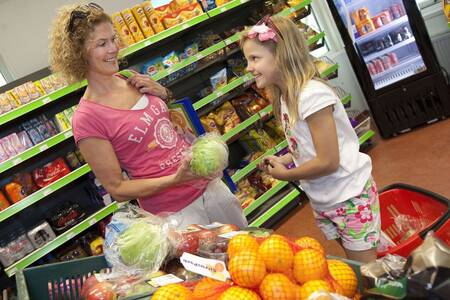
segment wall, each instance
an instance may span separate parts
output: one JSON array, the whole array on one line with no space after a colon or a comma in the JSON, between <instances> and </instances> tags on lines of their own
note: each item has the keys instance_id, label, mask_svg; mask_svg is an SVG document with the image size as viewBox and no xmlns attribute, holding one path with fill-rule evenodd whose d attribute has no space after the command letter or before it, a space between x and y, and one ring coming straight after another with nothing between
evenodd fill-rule
<instances>
[{"instance_id":1,"label":"wall","mask_svg":"<svg viewBox=\"0 0 450 300\"><path fill-rule=\"evenodd\" d=\"M66 4L77 3L76 1L58 0L43 0L39 1L31 0L0 0L0 64L2 60L13 79L20 78L33 72L48 66L48 34L50 25L59 7ZM102 6L106 12L111 13L131 6L131 3L140 3L137 1L126 1L96 0L95 2Z\"/></svg>"}]
</instances>

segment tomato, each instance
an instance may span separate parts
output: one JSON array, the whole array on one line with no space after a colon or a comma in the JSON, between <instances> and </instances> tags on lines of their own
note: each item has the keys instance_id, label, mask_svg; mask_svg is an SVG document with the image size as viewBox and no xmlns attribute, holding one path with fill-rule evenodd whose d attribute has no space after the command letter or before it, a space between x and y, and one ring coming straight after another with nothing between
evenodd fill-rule
<instances>
[{"instance_id":1,"label":"tomato","mask_svg":"<svg viewBox=\"0 0 450 300\"><path fill-rule=\"evenodd\" d=\"M181 241L178 243L177 248L177 256L180 256L185 252L193 254L196 254L198 250L199 246L199 238L191 233L186 233L188 234L182 234L181 237Z\"/></svg>"},{"instance_id":2,"label":"tomato","mask_svg":"<svg viewBox=\"0 0 450 300\"><path fill-rule=\"evenodd\" d=\"M113 285L111 283L105 282L100 282L96 284L95 284L90 290L87 296L87 300L115 300L117 299L116 294L113 289Z\"/></svg>"},{"instance_id":3,"label":"tomato","mask_svg":"<svg viewBox=\"0 0 450 300\"><path fill-rule=\"evenodd\" d=\"M83 284L82 289L80 295L81 299L86 299L89 292L91 290L93 286L97 284L98 282L97 278L93 275L89 277L83 282Z\"/></svg>"}]
</instances>

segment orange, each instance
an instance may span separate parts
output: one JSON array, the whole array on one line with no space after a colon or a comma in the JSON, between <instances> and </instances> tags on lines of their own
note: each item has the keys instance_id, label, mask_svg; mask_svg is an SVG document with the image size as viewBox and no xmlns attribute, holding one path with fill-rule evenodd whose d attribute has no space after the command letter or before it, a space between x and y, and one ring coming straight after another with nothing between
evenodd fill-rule
<instances>
[{"instance_id":1,"label":"orange","mask_svg":"<svg viewBox=\"0 0 450 300\"><path fill-rule=\"evenodd\" d=\"M242 287L251 288L257 287L261 282L264 278L266 274L266 267L263 260L256 251L242 251L230 258L228 267L231 278L235 283Z\"/></svg>"},{"instance_id":2,"label":"orange","mask_svg":"<svg viewBox=\"0 0 450 300\"><path fill-rule=\"evenodd\" d=\"M337 283L338 287L337 288L337 292L349 298L353 298L355 295L357 290L358 284L357 276L351 267L347 264L343 262L338 260L331 259L327 261L328 265L329 273Z\"/></svg>"},{"instance_id":3,"label":"orange","mask_svg":"<svg viewBox=\"0 0 450 300\"><path fill-rule=\"evenodd\" d=\"M275 272L284 272L292 267L294 258L294 254L289 244L285 238L281 236L276 235L272 235L262 242L259 248L259 253L266 265L268 271Z\"/></svg>"},{"instance_id":4,"label":"orange","mask_svg":"<svg viewBox=\"0 0 450 300\"><path fill-rule=\"evenodd\" d=\"M315 239L310 237L304 236L306 237L297 238L299 239L295 240L295 244L299 246L303 249L307 249L309 248L314 249L321 252L323 254L325 254L325 251L321 244Z\"/></svg>"},{"instance_id":5,"label":"orange","mask_svg":"<svg viewBox=\"0 0 450 300\"><path fill-rule=\"evenodd\" d=\"M294 258L294 268L293 270L294 276L297 282L302 284L310 280L321 279L325 278L328 273L327 262L325 256L320 252L316 250L312 249L306 249L298 251Z\"/></svg>"},{"instance_id":6,"label":"orange","mask_svg":"<svg viewBox=\"0 0 450 300\"><path fill-rule=\"evenodd\" d=\"M219 300L261 300L261 298L253 291L245 288L239 287L235 286L237 287L232 287L226 290L218 299Z\"/></svg>"},{"instance_id":7,"label":"orange","mask_svg":"<svg viewBox=\"0 0 450 300\"><path fill-rule=\"evenodd\" d=\"M247 234L239 234L235 236L229 241L227 253L229 258L231 258L239 252L245 250L253 251L253 250L257 251L259 247L257 240L253 237Z\"/></svg>"},{"instance_id":8,"label":"orange","mask_svg":"<svg viewBox=\"0 0 450 300\"><path fill-rule=\"evenodd\" d=\"M308 299L309 296L313 293L317 291L321 291L332 292L332 289L330 285L326 281L322 280L312 280L307 282L301 286L301 299Z\"/></svg>"},{"instance_id":9,"label":"orange","mask_svg":"<svg viewBox=\"0 0 450 300\"><path fill-rule=\"evenodd\" d=\"M295 298L294 284L288 279L288 277L283 274L277 273L269 274L264 278L259 288L260 294L264 300L294 300Z\"/></svg>"},{"instance_id":10,"label":"orange","mask_svg":"<svg viewBox=\"0 0 450 300\"><path fill-rule=\"evenodd\" d=\"M302 290L300 285L294 284L294 289L293 287L294 293L294 299L297 300L302 300L302 295L301 297Z\"/></svg>"},{"instance_id":11,"label":"orange","mask_svg":"<svg viewBox=\"0 0 450 300\"><path fill-rule=\"evenodd\" d=\"M153 294L152 300L188 300L192 294L190 290L186 287L182 285L178 284L169 284L158 289L154 295Z\"/></svg>"},{"instance_id":12,"label":"orange","mask_svg":"<svg viewBox=\"0 0 450 300\"><path fill-rule=\"evenodd\" d=\"M205 277L198 282L195 286L194 291L193 289L191 300L216 300L222 292L226 290L231 286L231 282L224 282Z\"/></svg>"}]
</instances>

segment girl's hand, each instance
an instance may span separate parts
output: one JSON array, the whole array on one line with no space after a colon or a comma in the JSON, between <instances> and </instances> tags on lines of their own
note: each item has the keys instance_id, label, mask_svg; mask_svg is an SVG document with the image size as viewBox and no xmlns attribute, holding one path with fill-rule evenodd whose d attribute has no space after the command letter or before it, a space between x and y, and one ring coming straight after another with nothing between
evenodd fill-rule
<instances>
[{"instance_id":1,"label":"girl's hand","mask_svg":"<svg viewBox=\"0 0 450 300\"><path fill-rule=\"evenodd\" d=\"M287 176L287 172L288 170L286 167L286 166L279 162L275 161L271 161L269 165L267 167L267 172L266 172L274 178L280 180L286 180Z\"/></svg>"},{"instance_id":2,"label":"girl's hand","mask_svg":"<svg viewBox=\"0 0 450 300\"><path fill-rule=\"evenodd\" d=\"M152 79L149 75L136 73L126 80L129 84L139 90L140 93L145 94L150 94L158 97L164 100L168 99L168 90L160 84Z\"/></svg>"},{"instance_id":3,"label":"girl's hand","mask_svg":"<svg viewBox=\"0 0 450 300\"><path fill-rule=\"evenodd\" d=\"M282 164L283 164L282 158L277 156L271 155L264 157L261 162L261 163L258 164L258 168L263 171L267 173L268 173L268 168L271 164L271 162L276 162Z\"/></svg>"}]
</instances>

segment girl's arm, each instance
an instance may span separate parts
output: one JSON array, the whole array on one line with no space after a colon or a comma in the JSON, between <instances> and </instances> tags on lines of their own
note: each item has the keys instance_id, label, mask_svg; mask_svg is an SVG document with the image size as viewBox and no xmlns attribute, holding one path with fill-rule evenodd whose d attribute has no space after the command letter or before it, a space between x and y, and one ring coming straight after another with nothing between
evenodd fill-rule
<instances>
[{"instance_id":1,"label":"girl's arm","mask_svg":"<svg viewBox=\"0 0 450 300\"><path fill-rule=\"evenodd\" d=\"M275 160L271 161L273 167L268 166L268 173L277 179L288 181L314 179L334 173L339 168L339 152L338 141L335 122L333 115L333 106L328 106L309 116L306 120L310 130L315 150L316 150L316 157L297 167L292 169L288 169Z\"/></svg>"},{"instance_id":2,"label":"girl's arm","mask_svg":"<svg viewBox=\"0 0 450 300\"><path fill-rule=\"evenodd\" d=\"M81 140L78 144L81 152L86 161L89 165L98 179L115 200L121 202L148 196L159 192L166 188L176 185L183 182L199 178L189 172L189 161L184 160L176 174L148 179L124 180L122 177L122 171L116 155L110 142L106 140L95 138L87 138Z\"/></svg>"}]
</instances>

